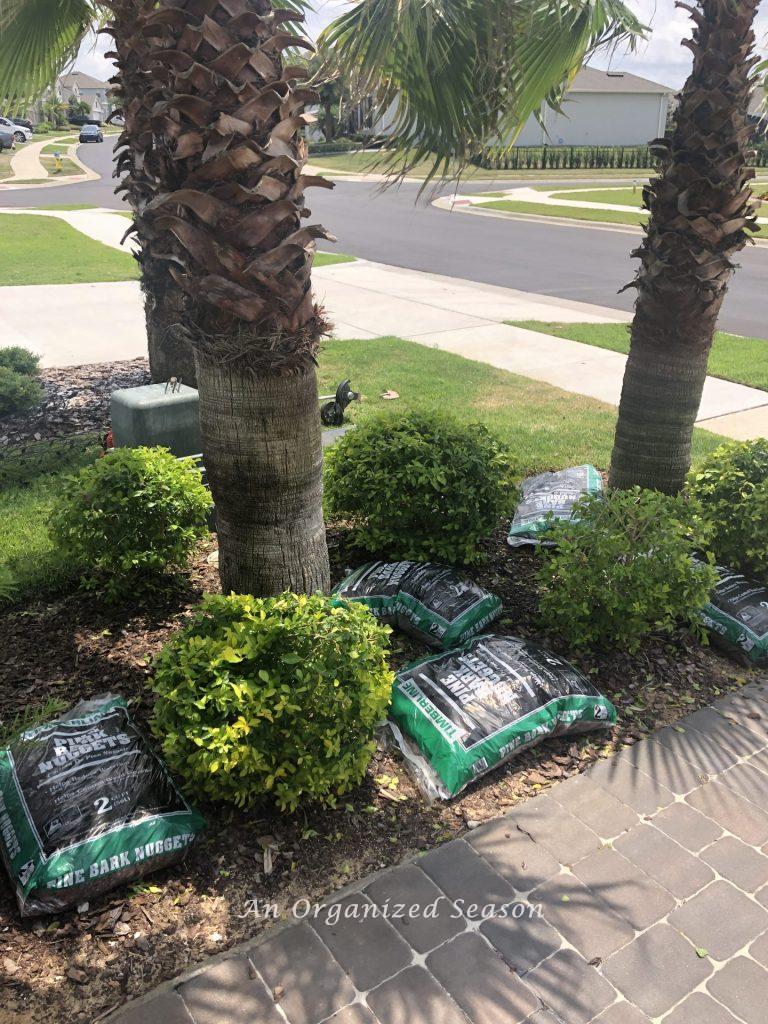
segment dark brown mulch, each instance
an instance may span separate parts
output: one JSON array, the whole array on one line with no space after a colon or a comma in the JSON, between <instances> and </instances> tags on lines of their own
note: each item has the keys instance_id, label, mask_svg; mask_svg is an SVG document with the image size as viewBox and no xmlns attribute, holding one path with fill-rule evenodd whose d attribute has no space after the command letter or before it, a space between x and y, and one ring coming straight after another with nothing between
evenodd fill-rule
<instances>
[{"instance_id":1,"label":"dark brown mulch","mask_svg":"<svg viewBox=\"0 0 768 1024\"><path fill-rule=\"evenodd\" d=\"M93 1020L206 957L257 934L271 922L252 913L254 898L287 911L299 897L313 901L367 874L455 836L615 750L743 682L743 670L681 633L667 638L651 638L636 657L616 651L601 657L574 659L618 705L619 724L613 735L596 733L574 740L550 741L491 774L449 804L425 804L397 756L383 751L376 755L363 785L331 811L309 807L289 816L265 806L243 812L220 807L203 807L210 827L182 865L149 877L142 885L119 888L83 911L21 922L7 879L0 881L0 1024ZM69 702L111 690L133 699L136 716L145 723L151 711L149 660L170 634L190 616L203 591L218 588L215 570L206 560L208 546L172 594L158 595L147 607L106 608L92 597L78 595L0 616L0 706L5 720L55 694ZM475 572L476 578L503 598L505 609L498 631L536 636L535 554L508 549L501 530L488 543L489 562ZM344 529L328 532L335 576L363 559L349 547ZM396 667L424 652L418 646L393 635L392 661ZM271 836L277 848L271 873L266 872L260 840Z\"/></svg>"},{"instance_id":2,"label":"dark brown mulch","mask_svg":"<svg viewBox=\"0 0 768 1024\"><path fill-rule=\"evenodd\" d=\"M39 377L45 396L41 404L23 413L0 420L0 448L53 438L63 438L74 434L106 431L109 419L109 403L112 392L120 388L140 386L151 382L148 361L145 357L131 360L42 369Z\"/></svg>"}]
</instances>

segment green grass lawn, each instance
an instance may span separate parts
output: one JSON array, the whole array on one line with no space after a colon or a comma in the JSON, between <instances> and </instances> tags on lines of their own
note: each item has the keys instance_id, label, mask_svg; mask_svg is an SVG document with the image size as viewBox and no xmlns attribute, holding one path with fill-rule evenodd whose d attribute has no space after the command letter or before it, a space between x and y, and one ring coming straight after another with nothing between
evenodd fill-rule
<instances>
[{"instance_id":1,"label":"green grass lawn","mask_svg":"<svg viewBox=\"0 0 768 1024\"><path fill-rule=\"evenodd\" d=\"M45 442L35 446L35 454L31 456L27 450L19 459L7 455L0 459L0 518L4 524L0 535L0 564L8 564L18 584L20 594L49 591L61 585L71 573L66 561L54 548L48 532L48 518L62 481L66 475L91 462L96 457L95 438L95 434L79 442Z\"/></svg>"},{"instance_id":2,"label":"green grass lawn","mask_svg":"<svg viewBox=\"0 0 768 1024\"><path fill-rule=\"evenodd\" d=\"M356 261L356 257L344 254L332 252L333 253L317 251L313 263L313 267L319 267L343 263L347 263Z\"/></svg>"},{"instance_id":3,"label":"green grass lawn","mask_svg":"<svg viewBox=\"0 0 768 1024\"><path fill-rule=\"evenodd\" d=\"M138 266L133 257L91 239L57 218L22 214L16 215L0 214L0 286L13 285L62 284L129 280L138 278Z\"/></svg>"},{"instance_id":4,"label":"green grass lawn","mask_svg":"<svg viewBox=\"0 0 768 1024\"><path fill-rule=\"evenodd\" d=\"M79 204L39 204L35 206L35 209L46 211L73 211L97 209L97 207L92 204L83 203Z\"/></svg>"},{"instance_id":5,"label":"green grass lawn","mask_svg":"<svg viewBox=\"0 0 768 1024\"><path fill-rule=\"evenodd\" d=\"M588 202L603 203L608 203L616 205L633 206L641 207L642 198L642 189L639 185L635 191L631 188L601 189L586 191L575 190L571 191L558 190L552 193L553 198L558 198Z\"/></svg>"},{"instance_id":6,"label":"green grass lawn","mask_svg":"<svg viewBox=\"0 0 768 1024\"><path fill-rule=\"evenodd\" d=\"M0 154L0 181L12 175L10 163L11 164L12 151L8 150L3 150Z\"/></svg>"},{"instance_id":7,"label":"green grass lawn","mask_svg":"<svg viewBox=\"0 0 768 1024\"><path fill-rule=\"evenodd\" d=\"M72 160L65 156L60 159L61 169L57 171L56 164L56 158L53 156L41 156L40 161L50 175L62 176L79 175L84 173L82 168Z\"/></svg>"},{"instance_id":8,"label":"green grass lawn","mask_svg":"<svg viewBox=\"0 0 768 1024\"><path fill-rule=\"evenodd\" d=\"M542 204L526 201L516 201L508 200L496 200L475 205L481 209L494 209L510 213L525 214L547 217L557 217L583 221L635 225L642 225L647 218L647 214L605 210L599 209L590 209Z\"/></svg>"},{"instance_id":9,"label":"green grass lawn","mask_svg":"<svg viewBox=\"0 0 768 1024\"><path fill-rule=\"evenodd\" d=\"M709 359L708 371L711 375L768 391L768 340L744 337L717 331ZM629 352L629 336L625 324L558 323L531 321L506 321L513 325L623 353Z\"/></svg>"},{"instance_id":10,"label":"green grass lawn","mask_svg":"<svg viewBox=\"0 0 768 1024\"><path fill-rule=\"evenodd\" d=\"M58 143L51 143L45 146L42 150L42 155L52 155L58 152L62 154L68 148L69 142L62 142Z\"/></svg>"},{"instance_id":11,"label":"green grass lawn","mask_svg":"<svg viewBox=\"0 0 768 1024\"><path fill-rule=\"evenodd\" d=\"M331 340L324 343L320 355L319 393L331 393L342 379L349 377L364 398L350 407L350 419L359 423L382 410L392 415L409 410L452 410L462 422L483 422L515 451L523 474L590 461L602 469L608 466L616 415L615 408L475 361L397 338L385 337L372 340ZM9 564L24 594L40 593L63 584L70 570L53 548L46 524L64 472L49 472L54 464L62 465L56 458L39 460L40 475L21 467L21 476L2 476L2 459L0 463L0 562ZM707 431L695 430L694 457L697 462L724 439ZM77 451L69 456L69 471L95 456ZM388 389L398 391L400 399L385 402L380 395Z\"/></svg>"}]
</instances>

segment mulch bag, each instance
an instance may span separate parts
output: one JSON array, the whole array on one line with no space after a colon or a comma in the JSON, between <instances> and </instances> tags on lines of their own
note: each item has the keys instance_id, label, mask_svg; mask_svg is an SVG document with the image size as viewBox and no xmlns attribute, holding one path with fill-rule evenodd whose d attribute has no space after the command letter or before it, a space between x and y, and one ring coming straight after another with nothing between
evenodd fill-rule
<instances>
[{"instance_id":1,"label":"mulch bag","mask_svg":"<svg viewBox=\"0 0 768 1024\"><path fill-rule=\"evenodd\" d=\"M514 513L507 540L510 546L536 545L546 543L539 535L549 528L550 517L562 520L571 519L573 506L584 494L594 494L602 491L602 479L598 469L588 464L554 472L547 472L525 479L521 485L521 499Z\"/></svg>"},{"instance_id":2,"label":"mulch bag","mask_svg":"<svg viewBox=\"0 0 768 1024\"><path fill-rule=\"evenodd\" d=\"M396 674L389 722L397 743L426 796L447 799L461 792L469 783L546 738L612 727L616 720L616 709L579 671L563 659L530 641L502 635L483 635L457 649L422 659Z\"/></svg>"},{"instance_id":3,"label":"mulch bag","mask_svg":"<svg viewBox=\"0 0 768 1024\"><path fill-rule=\"evenodd\" d=\"M429 562L402 561L393 563L371 562L358 568L335 588L334 595L338 598L365 604L378 619L415 637L430 646L448 648L461 643L480 632L501 613L502 604L499 598L449 567Z\"/></svg>"},{"instance_id":4,"label":"mulch bag","mask_svg":"<svg viewBox=\"0 0 768 1024\"><path fill-rule=\"evenodd\" d=\"M719 646L752 665L768 663L768 588L762 584L726 567L716 566L719 578L709 601L701 611L702 620L713 641Z\"/></svg>"},{"instance_id":5,"label":"mulch bag","mask_svg":"<svg viewBox=\"0 0 768 1024\"><path fill-rule=\"evenodd\" d=\"M13 883L22 916L54 913L88 900L112 888L181 860L204 824L202 817L187 803L131 719L124 699L110 695L82 702L58 718L21 734L8 748L0 751L0 852Z\"/></svg>"}]
</instances>

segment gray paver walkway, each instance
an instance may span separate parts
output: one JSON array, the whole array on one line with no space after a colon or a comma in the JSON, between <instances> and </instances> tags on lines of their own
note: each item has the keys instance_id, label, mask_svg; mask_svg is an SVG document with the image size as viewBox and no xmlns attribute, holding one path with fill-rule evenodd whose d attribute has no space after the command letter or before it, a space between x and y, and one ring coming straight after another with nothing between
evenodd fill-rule
<instances>
[{"instance_id":1,"label":"gray paver walkway","mask_svg":"<svg viewBox=\"0 0 768 1024\"><path fill-rule=\"evenodd\" d=\"M318 915L279 927L126 1007L110 1021L116 1024L510 1024L766 1024L768 1001L768 684L752 684L614 757L558 785L462 837L338 894Z\"/></svg>"}]
</instances>

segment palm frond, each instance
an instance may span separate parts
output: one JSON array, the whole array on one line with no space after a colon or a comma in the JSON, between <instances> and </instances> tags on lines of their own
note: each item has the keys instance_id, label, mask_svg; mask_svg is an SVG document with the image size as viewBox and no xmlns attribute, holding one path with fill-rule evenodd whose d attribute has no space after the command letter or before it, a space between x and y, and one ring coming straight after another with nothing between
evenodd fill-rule
<instances>
[{"instance_id":1,"label":"palm frond","mask_svg":"<svg viewBox=\"0 0 768 1024\"><path fill-rule=\"evenodd\" d=\"M394 105L389 168L401 175L419 161L432 160L430 177L462 165L490 142L513 139L530 115L545 101L556 104L565 85L596 48L627 42L631 46L646 30L622 0L362 0L323 31L318 44L345 75L356 76L361 92L376 97L375 118Z\"/></svg>"},{"instance_id":2,"label":"palm frond","mask_svg":"<svg viewBox=\"0 0 768 1024\"><path fill-rule=\"evenodd\" d=\"M76 55L82 39L93 24L103 19L106 7L95 0L0 0L0 98L9 103L27 99L37 99L44 89L50 85L61 71Z\"/></svg>"}]
</instances>

